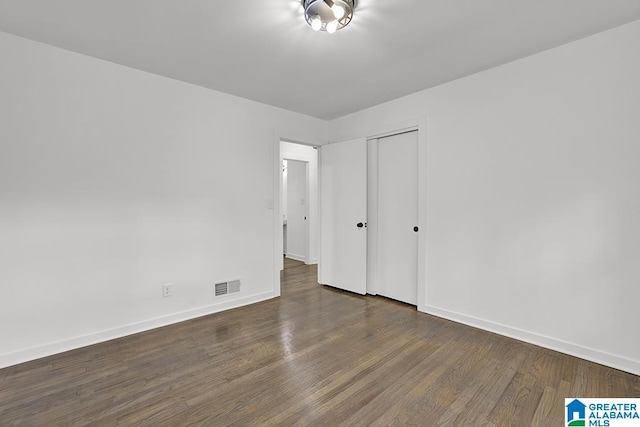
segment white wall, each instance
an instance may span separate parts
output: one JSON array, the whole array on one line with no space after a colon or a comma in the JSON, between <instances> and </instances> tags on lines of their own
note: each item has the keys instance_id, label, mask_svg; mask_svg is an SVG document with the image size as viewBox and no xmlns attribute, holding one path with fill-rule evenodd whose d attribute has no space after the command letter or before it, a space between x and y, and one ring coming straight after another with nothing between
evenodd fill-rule
<instances>
[{"instance_id":1,"label":"white wall","mask_svg":"<svg viewBox=\"0 0 640 427\"><path fill-rule=\"evenodd\" d=\"M308 218L309 222L309 254L312 263L318 263L318 244L319 240L318 235L319 231L318 212L318 161L317 150L310 146L282 141L280 144L281 156L284 159L289 159L309 162L309 214Z\"/></svg>"},{"instance_id":2,"label":"white wall","mask_svg":"<svg viewBox=\"0 0 640 427\"><path fill-rule=\"evenodd\" d=\"M274 136L306 141L327 140L325 122L0 33L0 290L0 367L59 351L273 296L276 254L273 227L280 220L266 206L275 195ZM428 241L426 298L419 302L419 309L640 373L640 342L637 338L639 288L640 216L639 162L640 112L640 22L634 23L503 66L329 122L332 141L367 136L413 117L428 117ZM213 301L211 282L241 276L244 290L238 300ZM160 298L162 283L174 283L174 297Z\"/></svg>"},{"instance_id":3,"label":"white wall","mask_svg":"<svg viewBox=\"0 0 640 427\"><path fill-rule=\"evenodd\" d=\"M374 134L381 124L403 123L408 118L426 116L428 153L427 184L427 243L425 300L418 303L421 310L509 335L640 374L640 342L638 336L640 289L640 95L640 22L635 22L543 53L384 104L330 122L330 140L342 140Z\"/></svg>"},{"instance_id":4,"label":"white wall","mask_svg":"<svg viewBox=\"0 0 640 427\"><path fill-rule=\"evenodd\" d=\"M276 272L273 225L278 212L268 205L274 199L274 133L293 134L314 140L326 140L326 122L0 33L0 290L0 367L64 350L274 296ZM242 278L242 292L239 297L213 300L211 283L230 278ZM173 297L161 298L161 285L173 282Z\"/></svg>"}]
</instances>

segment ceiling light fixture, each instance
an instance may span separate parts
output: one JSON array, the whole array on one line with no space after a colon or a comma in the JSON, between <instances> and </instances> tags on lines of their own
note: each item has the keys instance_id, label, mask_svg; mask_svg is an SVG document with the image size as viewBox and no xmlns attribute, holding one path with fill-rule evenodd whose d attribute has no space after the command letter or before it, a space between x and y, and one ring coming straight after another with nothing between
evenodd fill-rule
<instances>
[{"instance_id":1,"label":"ceiling light fixture","mask_svg":"<svg viewBox=\"0 0 640 427\"><path fill-rule=\"evenodd\" d=\"M304 8L305 19L314 31L325 31L329 33L333 33L343 28L351 22L356 4L356 0L301 0Z\"/></svg>"}]
</instances>

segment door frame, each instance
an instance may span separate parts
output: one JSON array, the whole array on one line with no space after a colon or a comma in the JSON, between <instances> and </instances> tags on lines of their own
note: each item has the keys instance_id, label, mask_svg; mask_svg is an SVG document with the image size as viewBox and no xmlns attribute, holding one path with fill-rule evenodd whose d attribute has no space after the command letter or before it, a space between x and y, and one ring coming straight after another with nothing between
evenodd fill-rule
<instances>
[{"instance_id":1,"label":"door frame","mask_svg":"<svg viewBox=\"0 0 640 427\"><path fill-rule=\"evenodd\" d=\"M326 141L321 140L316 137L290 130L274 129L273 133L272 150L272 173L273 185L272 198L267 199L267 208L272 211L273 243L273 266L272 289L273 295L278 298L281 294L281 281L280 274L284 267L283 258L283 245L282 238L283 234L282 213L280 208L281 204L282 172L280 142L283 141L307 146L316 147L323 145Z\"/></svg>"}]
</instances>

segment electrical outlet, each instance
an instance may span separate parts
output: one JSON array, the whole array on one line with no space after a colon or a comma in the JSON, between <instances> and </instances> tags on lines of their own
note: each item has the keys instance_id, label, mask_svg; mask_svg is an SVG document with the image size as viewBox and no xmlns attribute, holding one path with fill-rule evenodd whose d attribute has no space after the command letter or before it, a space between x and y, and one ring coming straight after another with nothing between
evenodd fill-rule
<instances>
[{"instance_id":1,"label":"electrical outlet","mask_svg":"<svg viewBox=\"0 0 640 427\"><path fill-rule=\"evenodd\" d=\"M165 283L162 287L162 293L163 297L168 297L172 296L172 284L170 283L166 284Z\"/></svg>"}]
</instances>

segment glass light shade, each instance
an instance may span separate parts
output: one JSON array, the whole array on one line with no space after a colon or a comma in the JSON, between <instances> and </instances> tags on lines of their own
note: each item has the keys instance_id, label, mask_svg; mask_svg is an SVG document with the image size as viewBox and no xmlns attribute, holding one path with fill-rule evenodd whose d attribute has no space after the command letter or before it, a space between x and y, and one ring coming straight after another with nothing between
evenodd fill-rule
<instances>
[{"instance_id":1,"label":"glass light shade","mask_svg":"<svg viewBox=\"0 0 640 427\"><path fill-rule=\"evenodd\" d=\"M325 31L329 33L334 33L343 28L351 22L356 4L356 0L301 0L304 11L305 21L316 31Z\"/></svg>"},{"instance_id":2,"label":"glass light shade","mask_svg":"<svg viewBox=\"0 0 640 427\"><path fill-rule=\"evenodd\" d=\"M346 12L344 8L336 4L334 4L331 8L334 14L336 19L339 20L343 18Z\"/></svg>"}]
</instances>

